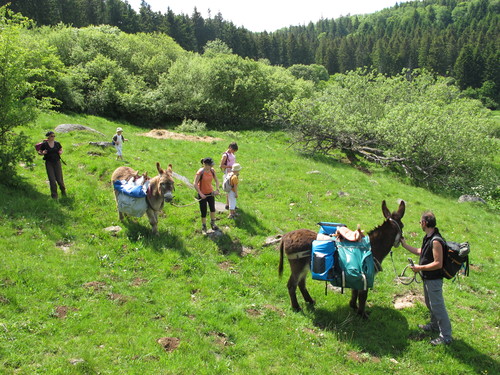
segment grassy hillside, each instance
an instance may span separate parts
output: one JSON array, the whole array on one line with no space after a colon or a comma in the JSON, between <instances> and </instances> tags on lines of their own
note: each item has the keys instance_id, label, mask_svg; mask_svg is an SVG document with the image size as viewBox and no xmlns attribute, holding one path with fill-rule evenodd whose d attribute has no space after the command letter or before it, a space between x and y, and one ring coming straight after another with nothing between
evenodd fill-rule
<instances>
[{"instance_id":1,"label":"grassy hillside","mask_svg":"<svg viewBox=\"0 0 500 375\"><path fill-rule=\"evenodd\" d=\"M38 158L33 170L18 167L26 184L13 190L0 185L0 246L2 258L0 269L0 374L250 374L314 374L331 372L348 374L491 374L500 372L498 349L498 235L500 227L497 213L480 204L462 203L408 185L374 166L368 166L369 174L332 158L309 158L291 150L288 134L256 132L207 132L217 140L206 142L143 137L144 130L125 123L114 123L97 117L45 114L29 132L37 140L60 123L76 123L89 126L105 134L78 132L57 135L64 148L64 174L69 196L57 201L51 200L43 162ZM450 240L471 242L471 277L445 283L445 296L456 339L451 346L431 348L428 337L419 333L415 326L427 320L427 310L422 301L421 284L403 285L395 281L395 269L400 273L409 254L401 248L394 249L394 265L388 257L368 298L369 322L359 320L348 307L349 296L330 291L326 297L324 283L308 280L310 292L317 301L316 307L299 313L291 312L286 285L289 269L280 281L277 272L279 254L275 246L265 246L266 238L302 227L316 230L318 221L340 221L353 228L359 223L367 231L382 223L381 203L385 198L391 211L397 208L399 198L407 202L404 231L409 243L419 246L422 235L418 223L422 210L431 209L436 213L440 230ZM178 182L175 193L175 206L167 205L159 223L159 237L152 236L146 217L122 223L118 222L110 179L113 169L124 164L154 176L156 161L173 164L174 171L192 181L202 157L211 156L218 160L231 141L238 142L237 160L242 166L239 205L241 214L234 223L222 213L217 214L223 236L203 236L193 190ZM124 162L115 161L114 150L89 146L88 141L109 141L118 125L130 141L124 144ZM114 236L104 228L119 224L123 229ZM393 304L400 299L410 302L408 307L397 310Z\"/></svg>"}]
</instances>

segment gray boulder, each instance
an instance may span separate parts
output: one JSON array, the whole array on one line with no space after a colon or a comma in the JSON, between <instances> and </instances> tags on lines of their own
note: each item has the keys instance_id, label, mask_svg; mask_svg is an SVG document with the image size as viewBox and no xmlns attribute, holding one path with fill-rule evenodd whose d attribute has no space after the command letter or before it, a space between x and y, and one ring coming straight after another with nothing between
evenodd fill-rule
<instances>
[{"instance_id":1,"label":"gray boulder","mask_svg":"<svg viewBox=\"0 0 500 375\"><path fill-rule=\"evenodd\" d=\"M103 136L105 136L104 134L92 128L83 125L77 124L61 124L56 127L54 131L57 133L65 133L73 131L89 131L97 133Z\"/></svg>"},{"instance_id":2,"label":"gray boulder","mask_svg":"<svg viewBox=\"0 0 500 375\"><path fill-rule=\"evenodd\" d=\"M468 195L463 195L459 197L458 201L459 203L468 202L476 202L487 203L481 198L476 196Z\"/></svg>"}]
</instances>

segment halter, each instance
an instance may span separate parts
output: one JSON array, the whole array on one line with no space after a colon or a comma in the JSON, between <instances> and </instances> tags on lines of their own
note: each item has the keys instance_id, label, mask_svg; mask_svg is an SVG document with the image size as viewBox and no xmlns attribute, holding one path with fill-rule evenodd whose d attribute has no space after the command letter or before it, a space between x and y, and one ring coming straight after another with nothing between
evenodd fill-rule
<instances>
[{"instance_id":1,"label":"halter","mask_svg":"<svg viewBox=\"0 0 500 375\"><path fill-rule=\"evenodd\" d=\"M399 246L402 235L402 230L399 224L394 219L390 218L388 220L396 225L397 229L398 229L398 233L396 235L393 246L397 248Z\"/></svg>"}]
</instances>

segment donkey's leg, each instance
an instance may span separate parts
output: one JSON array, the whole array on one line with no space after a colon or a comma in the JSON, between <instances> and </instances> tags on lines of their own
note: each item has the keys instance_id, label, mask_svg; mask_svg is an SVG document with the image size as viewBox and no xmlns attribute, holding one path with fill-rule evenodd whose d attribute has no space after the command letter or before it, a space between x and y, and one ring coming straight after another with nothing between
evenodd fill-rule
<instances>
[{"instance_id":1,"label":"donkey's leg","mask_svg":"<svg viewBox=\"0 0 500 375\"><path fill-rule=\"evenodd\" d=\"M297 281L292 272L292 274L289 278L287 285L288 290L291 302L292 309L295 311L300 311L301 309L298 303L296 295L297 283Z\"/></svg>"},{"instance_id":2,"label":"donkey's leg","mask_svg":"<svg viewBox=\"0 0 500 375\"><path fill-rule=\"evenodd\" d=\"M300 280L298 285L302 295L305 301L310 304L313 305L315 304L315 300L311 297L306 287L306 273Z\"/></svg>"},{"instance_id":3,"label":"donkey's leg","mask_svg":"<svg viewBox=\"0 0 500 375\"><path fill-rule=\"evenodd\" d=\"M310 304L314 304L315 302L310 295L306 287L306 278L309 268L309 262L305 258L301 259L295 260L290 260L291 275L287 284L292 306L295 311L300 311L301 309L298 303L296 295L296 290L298 285L304 300Z\"/></svg>"},{"instance_id":4,"label":"donkey's leg","mask_svg":"<svg viewBox=\"0 0 500 375\"><path fill-rule=\"evenodd\" d=\"M114 190L116 205L118 213L119 220L122 221L124 220L124 215L123 213L119 211L118 204L118 195L119 193L115 190Z\"/></svg>"},{"instance_id":5,"label":"donkey's leg","mask_svg":"<svg viewBox=\"0 0 500 375\"><path fill-rule=\"evenodd\" d=\"M357 312L363 319L368 319L368 314L365 309L366 305L367 298L368 292L367 290L360 290L362 291L358 291L358 298L359 304Z\"/></svg>"},{"instance_id":6,"label":"donkey's leg","mask_svg":"<svg viewBox=\"0 0 500 375\"><path fill-rule=\"evenodd\" d=\"M152 227L152 232L154 235L158 235L158 226L157 228L158 221L158 217L157 212L149 208L148 207L147 214L149 221Z\"/></svg>"},{"instance_id":7,"label":"donkey's leg","mask_svg":"<svg viewBox=\"0 0 500 375\"><path fill-rule=\"evenodd\" d=\"M357 302L358 296L358 290L352 289L352 292L350 302L349 304L351 308L357 310L358 308Z\"/></svg>"}]
</instances>

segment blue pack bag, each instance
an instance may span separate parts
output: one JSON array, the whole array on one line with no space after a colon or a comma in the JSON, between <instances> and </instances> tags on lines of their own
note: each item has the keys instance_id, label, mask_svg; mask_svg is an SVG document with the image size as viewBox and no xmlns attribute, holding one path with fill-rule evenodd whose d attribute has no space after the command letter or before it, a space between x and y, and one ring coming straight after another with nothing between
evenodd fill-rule
<instances>
[{"instance_id":1,"label":"blue pack bag","mask_svg":"<svg viewBox=\"0 0 500 375\"><path fill-rule=\"evenodd\" d=\"M334 273L333 275L334 265L334 256L336 249L335 241L331 240L315 240L312 244L311 269L312 277L315 281L316 280L330 281L334 279Z\"/></svg>"},{"instance_id":2,"label":"blue pack bag","mask_svg":"<svg viewBox=\"0 0 500 375\"><path fill-rule=\"evenodd\" d=\"M336 233L338 227L343 227L346 225L339 223L323 222L319 222L318 225L320 225L320 229L319 229L318 233L329 235L332 235Z\"/></svg>"}]
</instances>

